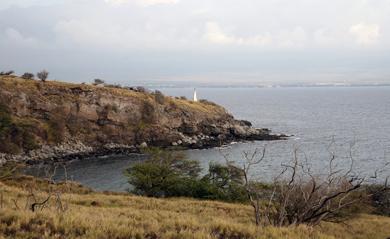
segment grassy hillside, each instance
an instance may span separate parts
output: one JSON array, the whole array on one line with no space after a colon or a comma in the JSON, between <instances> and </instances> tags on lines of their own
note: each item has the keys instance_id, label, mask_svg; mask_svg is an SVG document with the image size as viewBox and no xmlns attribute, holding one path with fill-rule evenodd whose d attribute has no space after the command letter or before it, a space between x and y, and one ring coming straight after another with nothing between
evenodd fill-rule
<instances>
[{"instance_id":1,"label":"grassy hillside","mask_svg":"<svg viewBox=\"0 0 390 239\"><path fill-rule=\"evenodd\" d=\"M74 184L53 185L39 179L33 178L19 177L21 178L0 182L1 203L0 216L0 237L7 238L233 238L287 238L291 239L302 238L346 238L375 238L382 239L390 236L390 218L370 215L361 215L343 224L325 223L313 228L305 226L282 228L269 227L261 228L256 227L252 219L252 209L246 205L225 203L210 201L199 201L188 199L156 199L120 194L100 193L92 192ZM47 198L48 192L52 192L53 196L43 209L39 208L33 212L25 207L29 205L27 199L34 195L38 201L43 201ZM54 192L61 193L61 204L65 211L60 210Z\"/></svg>"},{"instance_id":2,"label":"grassy hillside","mask_svg":"<svg viewBox=\"0 0 390 239\"><path fill-rule=\"evenodd\" d=\"M154 101L154 95L147 92L140 92L128 90L124 88L106 87L101 87L89 84L81 84L58 81L49 81L43 82L36 80L28 80L13 76L0 76L0 85L5 89L9 90L36 94L38 95L41 90L45 88L50 89L58 89L64 93L66 93L79 86L82 90L86 91L90 90L98 94L104 94L105 93L117 96L130 97L137 99ZM219 106L211 104L205 104L201 102L195 102L182 99L175 99L170 97L166 97L167 103L171 103L176 104L179 108L189 110L198 110L207 113L225 113L224 109ZM78 96L74 95L65 94L59 96L64 97L69 97L68 100L76 100ZM59 99L57 95L48 96L47 100L52 100L59 101L68 99Z\"/></svg>"}]
</instances>

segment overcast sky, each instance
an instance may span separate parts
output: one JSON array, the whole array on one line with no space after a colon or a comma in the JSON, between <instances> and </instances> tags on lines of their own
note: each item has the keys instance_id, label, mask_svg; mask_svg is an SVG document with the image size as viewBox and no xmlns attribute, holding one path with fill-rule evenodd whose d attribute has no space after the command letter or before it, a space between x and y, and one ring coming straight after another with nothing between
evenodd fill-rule
<instances>
[{"instance_id":1,"label":"overcast sky","mask_svg":"<svg viewBox=\"0 0 390 239\"><path fill-rule=\"evenodd\" d=\"M12 69L19 73L27 71L35 72L41 69L47 69L53 78L69 81L89 81L98 77L114 83L131 84L135 82L149 82L161 81L211 84L222 83L271 83L308 82L312 83L331 82L343 82L390 83L390 0L0 0L0 71Z\"/></svg>"}]
</instances>

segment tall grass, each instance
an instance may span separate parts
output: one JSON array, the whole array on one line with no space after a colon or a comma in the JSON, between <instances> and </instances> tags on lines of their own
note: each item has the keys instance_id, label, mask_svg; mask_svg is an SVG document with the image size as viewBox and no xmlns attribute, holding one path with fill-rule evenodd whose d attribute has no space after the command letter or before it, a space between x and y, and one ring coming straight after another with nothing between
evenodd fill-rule
<instances>
[{"instance_id":1,"label":"tall grass","mask_svg":"<svg viewBox=\"0 0 390 239\"><path fill-rule=\"evenodd\" d=\"M252 219L252 210L249 206L241 204L232 204L213 201L201 201L181 198L167 199L160 199L141 197L123 194L98 193L80 189L78 185L61 185L59 190L63 192L62 200L68 204L68 210L64 212L56 210L53 200L44 209L33 212L24 208L27 196L33 187L39 201L47 197L47 192L35 190L45 187L43 180L25 179L0 182L0 191L3 199L0 211L0 236L7 238L200 238L289 238L293 239L298 238L387 238L390 234L390 218L368 215L362 215L352 220L346 221L347 225L331 223L323 223L317 227L302 226L277 228L273 227L257 227Z\"/></svg>"}]
</instances>

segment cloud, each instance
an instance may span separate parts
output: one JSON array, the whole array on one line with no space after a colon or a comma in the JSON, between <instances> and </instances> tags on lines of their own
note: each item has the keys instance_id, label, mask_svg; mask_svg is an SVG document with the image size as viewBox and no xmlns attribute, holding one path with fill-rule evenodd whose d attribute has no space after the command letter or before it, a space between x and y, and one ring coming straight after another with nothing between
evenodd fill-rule
<instances>
[{"instance_id":1,"label":"cloud","mask_svg":"<svg viewBox=\"0 0 390 239\"><path fill-rule=\"evenodd\" d=\"M35 47L39 46L39 41L36 39L32 37L28 37L23 35L17 29L13 28L7 28L3 33L3 39L0 43L5 43L8 45L23 47Z\"/></svg>"},{"instance_id":2,"label":"cloud","mask_svg":"<svg viewBox=\"0 0 390 239\"><path fill-rule=\"evenodd\" d=\"M107 47L124 47L128 39L124 30L120 25L111 24L107 22L99 22L99 23L73 19L74 20L59 21L61 22L57 23L54 29L57 35L58 39L64 42L72 41L78 45L88 46Z\"/></svg>"},{"instance_id":3,"label":"cloud","mask_svg":"<svg viewBox=\"0 0 390 239\"><path fill-rule=\"evenodd\" d=\"M130 1L126 0L105 0L106 3L118 5L127 3Z\"/></svg>"},{"instance_id":4,"label":"cloud","mask_svg":"<svg viewBox=\"0 0 390 239\"><path fill-rule=\"evenodd\" d=\"M263 35L257 35L253 37L246 37L248 38L241 37L237 37L233 35L229 35L223 32L223 31L217 22L209 22L207 23L206 24L206 32L204 36L204 37L208 42L216 44L221 44L225 45L230 44L241 45L264 46L270 44L272 41L271 35L267 33Z\"/></svg>"},{"instance_id":5,"label":"cloud","mask_svg":"<svg viewBox=\"0 0 390 239\"><path fill-rule=\"evenodd\" d=\"M0 10L5 9L12 7L27 8L27 7L36 6L47 6L64 2L64 0L53 0L49 1L43 0L1 0L0 5Z\"/></svg>"},{"instance_id":6,"label":"cloud","mask_svg":"<svg viewBox=\"0 0 390 239\"><path fill-rule=\"evenodd\" d=\"M379 25L375 24L372 24L360 23L350 27L349 32L351 34L355 37L356 42L360 45L371 45L377 42L380 36L380 29Z\"/></svg>"},{"instance_id":7,"label":"cloud","mask_svg":"<svg viewBox=\"0 0 390 239\"><path fill-rule=\"evenodd\" d=\"M283 48L299 48L304 46L308 39L307 33L302 27L298 26L291 29L276 30L273 32L267 32L259 34L253 36L245 37L236 36L232 34L228 34L224 32L218 23L214 22L207 22L206 25L206 31L203 37L210 43L224 45L234 45L249 46L260 47Z\"/></svg>"},{"instance_id":8,"label":"cloud","mask_svg":"<svg viewBox=\"0 0 390 239\"><path fill-rule=\"evenodd\" d=\"M326 1L290 0L267 1L245 0L239 2L232 0L0 0L0 56L0 65L14 64L27 67L32 63L45 65L50 64L55 68L76 68L82 71L89 69L92 73L110 71L120 78L133 71L150 79L159 74L189 74L210 71L239 71L246 68L271 70L284 64L286 69L305 69L307 63L322 67L331 64L338 68L349 67L356 61L356 69L374 66L388 70L390 39L390 0L360 0ZM302 56L302 61L292 60L296 55ZM123 68L121 75L115 71L118 66ZM263 66L270 58L275 60L267 66ZM69 58L58 58L58 54ZM323 52L329 53L325 58Z\"/></svg>"},{"instance_id":9,"label":"cloud","mask_svg":"<svg viewBox=\"0 0 390 239\"><path fill-rule=\"evenodd\" d=\"M129 3L133 2L137 4L138 5L148 7L146 6L150 6L162 4L176 4L180 1L178 0L105 0L105 2L115 5L120 5Z\"/></svg>"},{"instance_id":10,"label":"cloud","mask_svg":"<svg viewBox=\"0 0 390 239\"><path fill-rule=\"evenodd\" d=\"M142 4L140 5L148 6L160 4L176 4L180 1L178 0L141 0L143 1L138 1Z\"/></svg>"},{"instance_id":11,"label":"cloud","mask_svg":"<svg viewBox=\"0 0 390 239\"><path fill-rule=\"evenodd\" d=\"M308 39L308 35L306 31L303 27L299 26L297 26L291 29L284 29L276 32L274 38L276 39L275 42L276 47L283 48L300 48L304 47L307 43Z\"/></svg>"},{"instance_id":12,"label":"cloud","mask_svg":"<svg viewBox=\"0 0 390 239\"><path fill-rule=\"evenodd\" d=\"M320 28L320 29L315 30L313 33L313 37L314 43L318 45L319 46L332 46L337 45L338 41L335 33L327 29ZM339 40L340 42L340 38L339 36Z\"/></svg>"},{"instance_id":13,"label":"cloud","mask_svg":"<svg viewBox=\"0 0 390 239\"><path fill-rule=\"evenodd\" d=\"M152 49L173 46L178 47L179 36L159 32L159 26L150 24L140 24L136 20L130 23L126 23L118 21L107 21L103 18L99 19L79 19L63 20L59 22L54 26L54 30L58 43L69 46L70 45L91 49L110 50L119 51L135 49Z\"/></svg>"}]
</instances>

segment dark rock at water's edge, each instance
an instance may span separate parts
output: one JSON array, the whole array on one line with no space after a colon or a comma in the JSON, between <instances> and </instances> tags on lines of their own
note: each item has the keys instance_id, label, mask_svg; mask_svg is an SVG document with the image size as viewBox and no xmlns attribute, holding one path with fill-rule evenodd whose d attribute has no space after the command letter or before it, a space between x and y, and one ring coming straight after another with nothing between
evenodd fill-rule
<instances>
[{"instance_id":1,"label":"dark rock at water's edge","mask_svg":"<svg viewBox=\"0 0 390 239\"><path fill-rule=\"evenodd\" d=\"M151 93L122 88L101 87L83 84L73 84L53 81L41 82L10 76L0 76L0 141L0 164L10 160L27 162L32 163L46 161L54 161L113 154L129 154L139 152L141 148L152 146L173 149L200 149L216 147L235 141L272 140L286 139L287 135L274 135L267 129L258 129L253 127L249 121L237 120L222 107L207 101L196 102L164 96L159 93Z\"/></svg>"}]
</instances>

